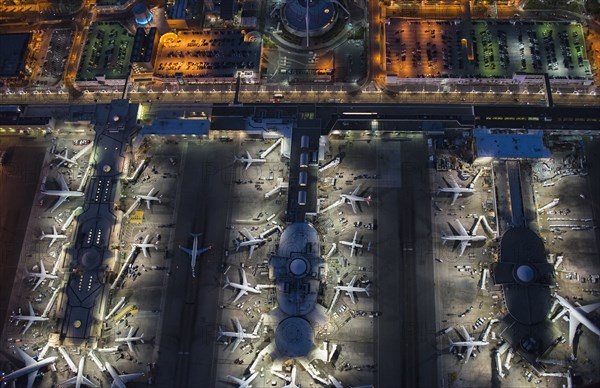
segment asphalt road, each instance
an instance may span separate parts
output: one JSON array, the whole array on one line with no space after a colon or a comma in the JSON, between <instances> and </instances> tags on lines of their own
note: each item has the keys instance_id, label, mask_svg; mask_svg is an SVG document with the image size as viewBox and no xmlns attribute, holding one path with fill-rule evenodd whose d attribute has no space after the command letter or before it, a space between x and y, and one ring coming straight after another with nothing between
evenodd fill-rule
<instances>
[{"instance_id":1,"label":"asphalt road","mask_svg":"<svg viewBox=\"0 0 600 388\"><path fill-rule=\"evenodd\" d=\"M383 387L392 386L430 387L438 384L435 343L435 307L431 234L430 199L427 162L427 139L418 137L408 141L382 142L378 145L378 170L399 159L401 168L397 180L381 179L377 195L378 201L378 244L377 259L378 287L382 293L379 297L379 309L382 313L377 329L378 340L377 359L380 379L374 385Z\"/></svg>"},{"instance_id":2,"label":"asphalt road","mask_svg":"<svg viewBox=\"0 0 600 388\"><path fill-rule=\"evenodd\" d=\"M16 139L0 138L0 149L5 150L13 142L15 146L7 157L7 164L0 167L0 322L5 322L12 288L19 262L20 253L28 222L30 212L35 196L40 173L46 149L45 144L37 143L26 143L20 142Z\"/></svg>"},{"instance_id":3,"label":"asphalt road","mask_svg":"<svg viewBox=\"0 0 600 388\"><path fill-rule=\"evenodd\" d=\"M231 177L231 160L223 160L223 155L233 155L232 143L218 143L202 144L188 143L185 156L180 159L185 163L183 174L178 182L186 187L179 194L174 250L168 255L172 259L171 268L172 273L169 281L159 351L157 379L157 386L196 387L211 387L215 382L216 360L212 357L215 350L218 306L221 289L221 271L220 267L223 250L223 238L228 217L228 202ZM191 248L193 241L189 233L204 233L198 240L199 248L212 245L213 249L199 257L196 264L196 278L192 277L189 256L177 249L178 244Z\"/></svg>"}]
</instances>

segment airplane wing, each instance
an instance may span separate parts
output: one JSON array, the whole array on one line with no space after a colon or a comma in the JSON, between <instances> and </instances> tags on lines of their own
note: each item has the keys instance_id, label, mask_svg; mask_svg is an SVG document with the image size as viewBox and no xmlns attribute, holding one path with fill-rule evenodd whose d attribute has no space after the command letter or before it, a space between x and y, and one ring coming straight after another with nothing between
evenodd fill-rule
<instances>
[{"instance_id":1,"label":"airplane wing","mask_svg":"<svg viewBox=\"0 0 600 388\"><path fill-rule=\"evenodd\" d=\"M253 253L256 247L256 245L251 245L253 246L250 246L249 254L248 256L248 260L251 259Z\"/></svg>"},{"instance_id":2,"label":"airplane wing","mask_svg":"<svg viewBox=\"0 0 600 388\"><path fill-rule=\"evenodd\" d=\"M32 320L28 320L27 324L26 324L24 329L22 333L23 334L30 328L33 323L33 321Z\"/></svg>"},{"instance_id":3,"label":"airplane wing","mask_svg":"<svg viewBox=\"0 0 600 388\"><path fill-rule=\"evenodd\" d=\"M97 387L96 385L87 378L84 376L82 376L82 380L83 384L93 387L93 388Z\"/></svg>"},{"instance_id":4,"label":"airplane wing","mask_svg":"<svg viewBox=\"0 0 600 388\"><path fill-rule=\"evenodd\" d=\"M211 247L207 247L205 248L204 248L197 250L197 255L195 256L199 256L207 251L211 249Z\"/></svg>"},{"instance_id":5,"label":"airplane wing","mask_svg":"<svg viewBox=\"0 0 600 388\"><path fill-rule=\"evenodd\" d=\"M351 194L352 195L357 195L358 192L361 186L361 184L359 184Z\"/></svg>"},{"instance_id":6,"label":"airplane wing","mask_svg":"<svg viewBox=\"0 0 600 388\"><path fill-rule=\"evenodd\" d=\"M150 210L150 200L148 199L145 200L147 207L147 209Z\"/></svg>"},{"instance_id":7,"label":"airplane wing","mask_svg":"<svg viewBox=\"0 0 600 388\"><path fill-rule=\"evenodd\" d=\"M57 238L55 237L53 237L49 245L50 248L57 240Z\"/></svg>"},{"instance_id":8,"label":"airplane wing","mask_svg":"<svg viewBox=\"0 0 600 388\"><path fill-rule=\"evenodd\" d=\"M137 379L140 377L144 376L144 373L135 373L133 374L124 374L119 376L121 381L124 383Z\"/></svg>"},{"instance_id":9,"label":"airplane wing","mask_svg":"<svg viewBox=\"0 0 600 388\"><path fill-rule=\"evenodd\" d=\"M461 236L468 236L468 234L466 230L462 224L457 218L456 220L455 220L458 225L458 231Z\"/></svg>"},{"instance_id":10,"label":"airplane wing","mask_svg":"<svg viewBox=\"0 0 600 388\"><path fill-rule=\"evenodd\" d=\"M357 213L357 209L356 202L352 200L350 200L350 203L352 207L354 213Z\"/></svg>"},{"instance_id":11,"label":"airplane wing","mask_svg":"<svg viewBox=\"0 0 600 388\"><path fill-rule=\"evenodd\" d=\"M453 198L451 204L451 205L455 205L454 204L460 195L460 193L455 193L457 192L453 193Z\"/></svg>"},{"instance_id":12,"label":"airplane wing","mask_svg":"<svg viewBox=\"0 0 600 388\"><path fill-rule=\"evenodd\" d=\"M244 286L248 286L248 283L246 274L244 270L242 268L242 285Z\"/></svg>"},{"instance_id":13,"label":"airplane wing","mask_svg":"<svg viewBox=\"0 0 600 388\"><path fill-rule=\"evenodd\" d=\"M243 329L240 322L238 318L236 316L235 321L236 325L236 329L239 334L243 334Z\"/></svg>"},{"instance_id":14,"label":"airplane wing","mask_svg":"<svg viewBox=\"0 0 600 388\"><path fill-rule=\"evenodd\" d=\"M231 350L231 352L235 351L235 350L243 340L242 338L236 338L234 342L233 346Z\"/></svg>"},{"instance_id":15,"label":"airplane wing","mask_svg":"<svg viewBox=\"0 0 600 388\"><path fill-rule=\"evenodd\" d=\"M133 326L132 328L131 326L127 336L128 338L132 337L134 330Z\"/></svg>"},{"instance_id":16,"label":"airplane wing","mask_svg":"<svg viewBox=\"0 0 600 388\"><path fill-rule=\"evenodd\" d=\"M60 386L67 385L67 386L71 385L75 385L77 382L77 376L75 376L73 377L66 380L57 385Z\"/></svg>"},{"instance_id":17,"label":"airplane wing","mask_svg":"<svg viewBox=\"0 0 600 388\"><path fill-rule=\"evenodd\" d=\"M33 288L33 291L35 291L42 283L45 279L45 277L41 276L43 277L39 277L36 283Z\"/></svg>"},{"instance_id":18,"label":"airplane wing","mask_svg":"<svg viewBox=\"0 0 600 388\"><path fill-rule=\"evenodd\" d=\"M60 196L55 204L51 209L50 212L52 212L56 210L66 199L68 197L64 196Z\"/></svg>"},{"instance_id":19,"label":"airplane wing","mask_svg":"<svg viewBox=\"0 0 600 388\"><path fill-rule=\"evenodd\" d=\"M32 371L34 372L30 372L27 377L27 388L32 388L38 373L37 371Z\"/></svg>"},{"instance_id":20,"label":"airplane wing","mask_svg":"<svg viewBox=\"0 0 600 388\"><path fill-rule=\"evenodd\" d=\"M466 329L464 326L460 326L460 329L459 334L463 337L464 341L470 341L471 339L471 338Z\"/></svg>"},{"instance_id":21,"label":"airplane wing","mask_svg":"<svg viewBox=\"0 0 600 388\"><path fill-rule=\"evenodd\" d=\"M143 244L147 244L149 240L150 235L149 234L147 235L146 236L143 241Z\"/></svg>"},{"instance_id":22,"label":"airplane wing","mask_svg":"<svg viewBox=\"0 0 600 388\"><path fill-rule=\"evenodd\" d=\"M450 175L447 177L450 179L449 184L452 188L458 188L460 187L454 178Z\"/></svg>"},{"instance_id":23,"label":"airplane wing","mask_svg":"<svg viewBox=\"0 0 600 388\"><path fill-rule=\"evenodd\" d=\"M350 298L353 304L356 304L354 293L354 292L351 291L347 291L346 293Z\"/></svg>"},{"instance_id":24,"label":"airplane wing","mask_svg":"<svg viewBox=\"0 0 600 388\"><path fill-rule=\"evenodd\" d=\"M570 314L569 319L569 344L573 345L573 341L576 334L577 328L579 326L580 322L574 315L575 314Z\"/></svg>"},{"instance_id":25,"label":"airplane wing","mask_svg":"<svg viewBox=\"0 0 600 388\"><path fill-rule=\"evenodd\" d=\"M471 356L474 346L472 345L468 345L466 346L465 363L467 363L468 362Z\"/></svg>"},{"instance_id":26,"label":"airplane wing","mask_svg":"<svg viewBox=\"0 0 600 388\"><path fill-rule=\"evenodd\" d=\"M250 232L247 228L242 228L240 231L241 234L248 240L254 240L254 238Z\"/></svg>"},{"instance_id":27,"label":"airplane wing","mask_svg":"<svg viewBox=\"0 0 600 388\"><path fill-rule=\"evenodd\" d=\"M36 361L24 351L19 347L15 347L17 354L21 360L25 363L26 366L30 366L31 365L36 364Z\"/></svg>"},{"instance_id":28,"label":"airplane wing","mask_svg":"<svg viewBox=\"0 0 600 388\"><path fill-rule=\"evenodd\" d=\"M182 246L179 246L179 249L185 252L191 256L192 254L192 250Z\"/></svg>"},{"instance_id":29,"label":"airplane wing","mask_svg":"<svg viewBox=\"0 0 600 388\"><path fill-rule=\"evenodd\" d=\"M356 280L356 277L358 276L354 275L350 282L348 284L349 287L352 287L354 284Z\"/></svg>"},{"instance_id":30,"label":"airplane wing","mask_svg":"<svg viewBox=\"0 0 600 388\"><path fill-rule=\"evenodd\" d=\"M29 302L29 310L30 316L35 316L35 313L32 306L31 302Z\"/></svg>"},{"instance_id":31,"label":"airplane wing","mask_svg":"<svg viewBox=\"0 0 600 388\"><path fill-rule=\"evenodd\" d=\"M144 257L147 257L148 255L146 246L143 246L141 247Z\"/></svg>"},{"instance_id":32,"label":"airplane wing","mask_svg":"<svg viewBox=\"0 0 600 388\"><path fill-rule=\"evenodd\" d=\"M587 314L599 308L600 308L600 303L594 303L596 304L591 304L583 306L577 307L575 307L575 309L585 314Z\"/></svg>"},{"instance_id":33,"label":"airplane wing","mask_svg":"<svg viewBox=\"0 0 600 388\"><path fill-rule=\"evenodd\" d=\"M244 380L237 378L233 376L228 375L227 377L233 382L236 384L240 385L240 386L244 384L245 383Z\"/></svg>"},{"instance_id":34,"label":"airplane wing","mask_svg":"<svg viewBox=\"0 0 600 388\"><path fill-rule=\"evenodd\" d=\"M233 301L232 303L234 303L238 301L242 296L247 294L247 291L243 290L240 290L240 291L236 297Z\"/></svg>"},{"instance_id":35,"label":"airplane wing","mask_svg":"<svg viewBox=\"0 0 600 388\"><path fill-rule=\"evenodd\" d=\"M153 195L155 191L155 190L154 186L148 193L147 196L149 197Z\"/></svg>"},{"instance_id":36,"label":"airplane wing","mask_svg":"<svg viewBox=\"0 0 600 388\"><path fill-rule=\"evenodd\" d=\"M70 191L70 190L65 180L63 175L62 174L60 175L59 176L61 188L61 190L66 191Z\"/></svg>"},{"instance_id":37,"label":"airplane wing","mask_svg":"<svg viewBox=\"0 0 600 388\"><path fill-rule=\"evenodd\" d=\"M133 345L132 341L126 341L127 343L127 345L130 351L131 352L133 353L134 352Z\"/></svg>"},{"instance_id":38,"label":"airplane wing","mask_svg":"<svg viewBox=\"0 0 600 388\"><path fill-rule=\"evenodd\" d=\"M462 256L467 246L471 245L470 244L469 242L465 240L466 241L460 241L460 252L459 256Z\"/></svg>"}]
</instances>

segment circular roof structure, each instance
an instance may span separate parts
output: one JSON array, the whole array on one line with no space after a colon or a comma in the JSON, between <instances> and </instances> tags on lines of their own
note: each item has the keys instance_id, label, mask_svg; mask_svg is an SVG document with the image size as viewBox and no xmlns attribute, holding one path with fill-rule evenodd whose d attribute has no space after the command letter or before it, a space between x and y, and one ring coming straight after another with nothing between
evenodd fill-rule
<instances>
[{"instance_id":1,"label":"circular roof structure","mask_svg":"<svg viewBox=\"0 0 600 388\"><path fill-rule=\"evenodd\" d=\"M319 238L318 233L312 225L305 223L294 223L287 226L281 235L279 244L278 255L284 257L290 257L295 253L312 253L316 255L320 255Z\"/></svg>"},{"instance_id":2,"label":"circular roof structure","mask_svg":"<svg viewBox=\"0 0 600 388\"><path fill-rule=\"evenodd\" d=\"M290 357L301 357L307 355L312 349L314 345L313 341L314 337L314 331L311 325L306 319L299 317L289 317L280 322L275 333L275 340L278 351L285 356Z\"/></svg>"},{"instance_id":3,"label":"circular roof structure","mask_svg":"<svg viewBox=\"0 0 600 388\"><path fill-rule=\"evenodd\" d=\"M525 283L531 283L535 278L535 272L534 268L529 265L525 264L516 267L515 272L515 278L518 282Z\"/></svg>"},{"instance_id":4,"label":"circular roof structure","mask_svg":"<svg viewBox=\"0 0 600 388\"><path fill-rule=\"evenodd\" d=\"M329 0L288 0L282 8L281 13L283 23L291 32L299 36L307 37L307 29L309 36L318 36L323 34L331 28L337 19L337 6ZM308 14L308 24L307 21L307 12Z\"/></svg>"},{"instance_id":5,"label":"circular roof structure","mask_svg":"<svg viewBox=\"0 0 600 388\"><path fill-rule=\"evenodd\" d=\"M88 249L84 252L83 252L79 258L80 265L87 270L91 270L97 268L100 264L101 259L100 255L98 251L94 249Z\"/></svg>"},{"instance_id":6,"label":"circular roof structure","mask_svg":"<svg viewBox=\"0 0 600 388\"><path fill-rule=\"evenodd\" d=\"M304 276L308 272L309 266L306 260L302 257L296 257L290 261L289 268L290 272L293 276L300 277Z\"/></svg>"}]
</instances>

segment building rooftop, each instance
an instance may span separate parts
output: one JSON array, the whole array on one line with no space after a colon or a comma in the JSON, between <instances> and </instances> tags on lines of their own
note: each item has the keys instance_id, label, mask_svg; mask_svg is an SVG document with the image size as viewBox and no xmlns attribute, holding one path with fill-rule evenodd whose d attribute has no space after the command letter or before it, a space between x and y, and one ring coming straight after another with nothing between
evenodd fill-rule
<instances>
[{"instance_id":1,"label":"building rooftop","mask_svg":"<svg viewBox=\"0 0 600 388\"><path fill-rule=\"evenodd\" d=\"M25 66L25 60L27 47L32 36L32 33L18 33L14 34L0 34L0 46L2 49L2 55L0 55L0 77L14 77L18 76Z\"/></svg>"}]
</instances>

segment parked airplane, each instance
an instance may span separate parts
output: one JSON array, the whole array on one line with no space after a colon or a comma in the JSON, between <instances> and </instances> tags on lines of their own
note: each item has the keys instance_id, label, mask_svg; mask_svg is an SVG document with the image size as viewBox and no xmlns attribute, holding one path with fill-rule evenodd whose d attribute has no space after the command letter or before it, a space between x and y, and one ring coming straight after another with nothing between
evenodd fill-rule
<instances>
[{"instance_id":1,"label":"parked airplane","mask_svg":"<svg viewBox=\"0 0 600 388\"><path fill-rule=\"evenodd\" d=\"M237 384L238 384L238 388L250 388L252 387L251 382L258 376L259 372L256 372L246 378L240 379L230 375L227 376L231 381Z\"/></svg>"},{"instance_id":2,"label":"parked airplane","mask_svg":"<svg viewBox=\"0 0 600 388\"><path fill-rule=\"evenodd\" d=\"M236 316L235 320L236 326L236 332L223 332L221 327L219 327L219 334L218 338L225 337L230 337L235 338L233 346L230 352L232 352L238 347L241 342L245 342L245 339L255 339L260 337L256 332L250 333L245 333L238 318ZM256 328L257 330L259 326L257 324Z\"/></svg>"},{"instance_id":3,"label":"parked airplane","mask_svg":"<svg viewBox=\"0 0 600 388\"><path fill-rule=\"evenodd\" d=\"M582 324L595 334L600 337L600 328L593 323L586 315L600 307L600 303L590 304L583 306L574 306L563 297L557 294L555 296L559 303L563 306L564 311L560 314L569 313L569 344L572 348L575 335L580 324Z\"/></svg>"},{"instance_id":4,"label":"parked airplane","mask_svg":"<svg viewBox=\"0 0 600 388\"><path fill-rule=\"evenodd\" d=\"M351 300L355 305L356 303L354 295L355 292L362 292L366 293L367 296L370 296L369 292L370 284L369 284L365 287L358 287L354 286L357 277L355 274L352 279L347 285L348 286L336 286L333 288L337 291L342 291L346 292L346 294L350 296Z\"/></svg>"},{"instance_id":5,"label":"parked airplane","mask_svg":"<svg viewBox=\"0 0 600 388\"><path fill-rule=\"evenodd\" d=\"M471 245L471 242L486 241L486 236L476 235L470 235L463 226L458 219L455 220L458 225L458 235L453 235L449 236L445 235L442 235L442 244L444 244L448 241L456 242L460 244L460 252L459 256L462 256L466 247Z\"/></svg>"},{"instance_id":6,"label":"parked airplane","mask_svg":"<svg viewBox=\"0 0 600 388\"><path fill-rule=\"evenodd\" d=\"M266 162L266 159L260 158L254 158L250 155L249 151L246 151L246 156L238 157L234 156L236 162L237 161L245 164L245 170L247 170L252 164L253 163L262 163Z\"/></svg>"},{"instance_id":7,"label":"parked airplane","mask_svg":"<svg viewBox=\"0 0 600 388\"><path fill-rule=\"evenodd\" d=\"M357 194L361 186L361 184L359 184L355 189L354 191L349 194L340 194L340 196L346 203L350 203L352 207L354 213L357 213L357 202L365 202L370 205L371 197L371 196L366 197L358 196Z\"/></svg>"},{"instance_id":8,"label":"parked airplane","mask_svg":"<svg viewBox=\"0 0 600 388\"><path fill-rule=\"evenodd\" d=\"M185 248L180 245L179 248L183 251L190 255L191 257L192 276L195 277L195 269L196 261L199 256L212 248L212 245L204 248L198 249L198 237L202 235L202 233L199 234L190 234L194 237L192 249Z\"/></svg>"},{"instance_id":9,"label":"parked airplane","mask_svg":"<svg viewBox=\"0 0 600 388\"><path fill-rule=\"evenodd\" d=\"M291 375L290 379L281 373L276 371L272 371L272 374L284 380L289 383L282 387L285 388L299 388L299 386L295 383L297 373L296 366L295 364L292 369Z\"/></svg>"},{"instance_id":10,"label":"parked airplane","mask_svg":"<svg viewBox=\"0 0 600 388\"><path fill-rule=\"evenodd\" d=\"M154 248L158 251L158 247L157 243L149 243L150 235L146 235L142 243L133 243L132 246L136 248L141 248L143 253L144 257L148 257L148 253L147 249L150 248Z\"/></svg>"},{"instance_id":11,"label":"parked airplane","mask_svg":"<svg viewBox=\"0 0 600 388\"><path fill-rule=\"evenodd\" d=\"M473 350L477 346L484 346L490 344L486 341L475 341L468 333L464 326L460 326L459 334L464 338L464 341L454 342L449 339L449 346L451 350L454 347L466 347L465 363L467 363L469 360Z\"/></svg>"},{"instance_id":12,"label":"parked airplane","mask_svg":"<svg viewBox=\"0 0 600 388\"><path fill-rule=\"evenodd\" d=\"M36 316L30 301L29 304L29 315L21 315L23 314L15 315L11 317L17 321L17 326L20 321L28 321L22 333L23 334L25 333L34 322L43 321L47 321L48 317Z\"/></svg>"},{"instance_id":13,"label":"parked airplane","mask_svg":"<svg viewBox=\"0 0 600 388\"><path fill-rule=\"evenodd\" d=\"M134 328L130 326L130 329L126 337L115 338L115 342L126 342L128 347L131 352L134 352L133 346L135 342L140 341L138 342L144 343L143 336L144 338L144 333L139 336L133 336L134 332Z\"/></svg>"},{"instance_id":14,"label":"parked airplane","mask_svg":"<svg viewBox=\"0 0 600 388\"><path fill-rule=\"evenodd\" d=\"M79 197L84 196L84 193L79 191L71 191L65 181L63 175L59 175L59 182L62 190L45 190L45 187L42 187L41 194L51 196L58 196L59 198L55 205L49 210L52 212L58 208L67 198L72 197Z\"/></svg>"},{"instance_id":15,"label":"parked airplane","mask_svg":"<svg viewBox=\"0 0 600 388\"><path fill-rule=\"evenodd\" d=\"M241 228L240 232L246 239L245 241L241 241L235 240L236 252L241 247L249 246L250 248L248 259L250 259L256 247L267 241L263 238L262 234L255 238L247 228Z\"/></svg>"},{"instance_id":16,"label":"parked airplane","mask_svg":"<svg viewBox=\"0 0 600 388\"><path fill-rule=\"evenodd\" d=\"M93 147L93 142L91 142L70 158L68 156L69 150L65 149L64 153L65 152L64 156L59 153L55 153L55 157L62 160L57 164L57 168L58 167L65 163L69 163L74 165L78 165L77 160L86 153Z\"/></svg>"},{"instance_id":17,"label":"parked airplane","mask_svg":"<svg viewBox=\"0 0 600 388\"><path fill-rule=\"evenodd\" d=\"M437 192L438 196L440 192L447 193L453 193L453 198L451 204L453 206L458 197L463 195L463 194L476 192L474 188L468 187L464 188L460 186L452 176L449 176L450 182L448 183L449 187L439 187Z\"/></svg>"},{"instance_id":18,"label":"parked airplane","mask_svg":"<svg viewBox=\"0 0 600 388\"><path fill-rule=\"evenodd\" d=\"M144 373L124 374L120 374L107 362L105 362L105 366L111 376L113 380L111 388L126 388L126 383L144 376Z\"/></svg>"},{"instance_id":19,"label":"parked airplane","mask_svg":"<svg viewBox=\"0 0 600 388\"><path fill-rule=\"evenodd\" d=\"M49 234L45 234L42 230L42 236L41 234L40 240L42 240L46 238L51 238L51 241L49 245L49 249L58 239L66 239L67 237L66 235L58 234L57 230L55 226L53 226L53 233Z\"/></svg>"},{"instance_id":20,"label":"parked airplane","mask_svg":"<svg viewBox=\"0 0 600 388\"><path fill-rule=\"evenodd\" d=\"M42 283L45 279L56 279L59 277L56 275L51 273L47 273L45 269L45 267L42 260L40 260L40 272L38 273L32 272L28 272L27 275L31 277L37 277L38 279L36 283L33 288L33 290L36 290Z\"/></svg>"},{"instance_id":21,"label":"parked airplane","mask_svg":"<svg viewBox=\"0 0 600 388\"><path fill-rule=\"evenodd\" d=\"M38 374L38 370L57 361L59 357L50 357L37 361L30 356L19 347L15 347L16 352L19 357L25 363L24 367L6 375L0 377L0 383L3 387L7 383L13 381L22 376L27 375L27 388L31 388Z\"/></svg>"},{"instance_id":22,"label":"parked airplane","mask_svg":"<svg viewBox=\"0 0 600 388\"><path fill-rule=\"evenodd\" d=\"M155 195L155 188L151 188L147 195L136 195L136 200L138 201L145 200L148 209L150 209L150 202L152 201L156 201L160 204L161 203L161 199L153 195L154 193Z\"/></svg>"},{"instance_id":23,"label":"parked airplane","mask_svg":"<svg viewBox=\"0 0 600 388\"><path fill-rule=\"evenodd\" d=\"M350 256L352 257L355 250L355 249L359 248L363 248L363 245L358 243L357 242L357 232L356 230L353 238L352 241L353 242L343 241L340 240L339 243L343 245L350 246L351 248L351 254Z\"/></svg>"},{"instance_id":24,"label":"parked airplane","mask_svg":"<svg viewBox=\"0 0 600 388\"><path fill-rule=\"evenodd\" d=\"M238 294L233 301L234 304L242 296L248 294L248 292L257 293L257 294L262 292L255 288L249 286L246 275L244 269L242 269L242 284L236 283L230 281L227 275L226 276L225 283L223 288L230 286L240 290Z\"/></svg>"},{"instance_id":25,"label":"parked airplane","mask_svg":"<svg viewBox=\"0 0 600 388\"><path fill-rule=\"evenodd\" d=\"M84 385L94 387L94 388L97 386L88 379L88 378L83 375L84 364L85 360L85 355L80 360L77 372L77 375L62 382L57 386L61 386L65 385L70 386L75 385L75 388L79 388Z\"/></svg>"}]
</instances>

